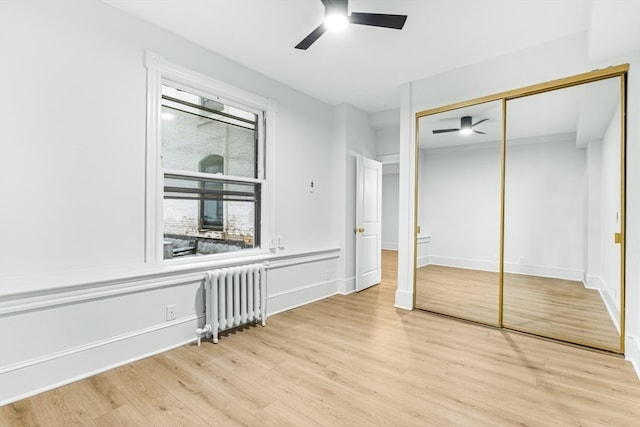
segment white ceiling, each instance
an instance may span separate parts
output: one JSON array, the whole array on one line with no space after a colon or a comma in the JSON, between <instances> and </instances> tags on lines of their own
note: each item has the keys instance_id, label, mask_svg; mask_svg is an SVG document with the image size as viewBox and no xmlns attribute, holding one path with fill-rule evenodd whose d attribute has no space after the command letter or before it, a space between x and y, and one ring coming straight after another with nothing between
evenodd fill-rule
<instances>
[{"instance_id":1,"label":"white ceiling","mask_svg":"<svg viewBox=\"0 0 640 427\"><path fill-rule=\"evenodd\" d=\"M166 29L213 51L331 105L347 102L370 113L399 107L399 86L405 83L587 30L590 24L591 0L350 0L350 10L358 12L405 14L409 17L403 31L353 25L340 33L326 33L306 51L294 49L295 45L322 22L324 10L320 0L103 0L109 4Z\"/></svg>"}]
</instances>

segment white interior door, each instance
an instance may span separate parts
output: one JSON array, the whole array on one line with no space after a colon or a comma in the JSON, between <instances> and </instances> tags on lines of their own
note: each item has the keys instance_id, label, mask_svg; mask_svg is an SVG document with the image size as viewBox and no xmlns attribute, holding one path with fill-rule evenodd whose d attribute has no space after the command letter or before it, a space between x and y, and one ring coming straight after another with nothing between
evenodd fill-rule
<instances>
[{"instance_id":1,"label":"white interior door","mask_svg":"<svg viewBox=\"0 0 640 427\"><path fill-rule=\"evenodd\" d=\"M362 156L357 156L357 191L356 214L356 264L356 291L360 291L381 282L381 213L382 167L381 163Z\"/></svg>"}]
</instances>

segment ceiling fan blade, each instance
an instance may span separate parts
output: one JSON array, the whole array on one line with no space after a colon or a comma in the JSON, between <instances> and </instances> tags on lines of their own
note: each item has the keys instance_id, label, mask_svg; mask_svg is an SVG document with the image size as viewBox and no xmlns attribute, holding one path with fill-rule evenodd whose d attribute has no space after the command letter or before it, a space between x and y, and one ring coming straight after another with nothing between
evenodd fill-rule
<instances>
[{"instance_id":1,"label":"ceiling fan blade","mask_svg":"<svg viewBox=\"0 0 640 427\"><path fill-rule=\"evenodd\" d=\"M480 134L484 134L483 135L487 133L479 131L477 131L477 130L473 130L473 132Z\"/></svg>"},{"instance_id":2,"label":"ceiling fan blade","mask_svg":"<svg viewBox=\"0 0 640 427\"><path fill-rule=\"evenodd\" d=\"M433 134L445 133L452 132L457 132L461 130L457 128L455 129L439 129L433 130Z\"/></svg>"},{"instance_id":3,"label":"ceiling fan blade","mask_svg":"<svg viewBox=\"0 0 640 427\"><path fill-rule=\"evenodd\" d=\"M472 123L472 127L474 127L479 124L485 122L489 120L488 118L484 119L483 119L473 124Z\"/></svg>"},{"instance_id":4,"label":"ceiling fan blade","mask_svg":"<svg viewBox=\"0 0 640 427\"><path fill-rule=\"evenodd\" d=\"M406 15L378 14L376 13L362 13L352 12L349 18L350 23L364 25L381 27L395 29L402 29L408 16Z\"/></svg>"},{"instance_id":5,"label":"ceiling fan blade","mask_svg":"<svg viewBox=\"0 0 640 427\"><path fill-rule=\"evenodd\" d=\"M305 50L309 48L320 36L326 32L327 28L323 23L314 30L297 45L294 47L297 49Z\"/></svg>"}]
</instances>

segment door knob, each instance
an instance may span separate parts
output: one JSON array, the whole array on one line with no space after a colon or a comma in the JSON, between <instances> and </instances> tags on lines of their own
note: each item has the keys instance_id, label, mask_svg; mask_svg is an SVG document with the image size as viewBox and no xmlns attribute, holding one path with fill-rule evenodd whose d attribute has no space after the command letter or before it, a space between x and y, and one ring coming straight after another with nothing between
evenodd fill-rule
<instances>
[{"instance_id":1,"label":"door knob","mask_svg":"<svg viewBox=\"0 0 640 427\"><path fill-rule=\"evenodd\" d=\"M363 228L357 227L359 228L355 228L354 231L356 233L364 233L365 229Z\"/></svg>"}]
</instances>

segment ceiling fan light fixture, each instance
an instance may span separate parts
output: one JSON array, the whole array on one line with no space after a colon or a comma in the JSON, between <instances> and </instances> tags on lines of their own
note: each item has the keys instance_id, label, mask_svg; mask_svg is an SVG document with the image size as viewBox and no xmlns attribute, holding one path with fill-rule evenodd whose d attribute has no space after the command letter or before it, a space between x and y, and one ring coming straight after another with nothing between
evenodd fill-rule
<instances>
[{"instance_id":1,"label":"ceiling fan light fixture","mask_svg":"<svg viewBox=\"0 0 640 427\"><path fill-rule=\"evenodd\" d=\"M468 135L472 133L473 132L472 125L472 117L470 116L465 116L461 118L461 122L460 133L462 135Z\"/></svg>"},{"instance_id":2,"label":"ceiling fan light fixture","mask_svg":"<svg viewBox=\"0 0 640 427\"><path fill-rule=\"evenodd\" d=\"M341 13L332 13L325 17L324 25L326 26L329 31L340 31L345 29L349 22L347 16Z\"/></svg>"}]
</instances>

